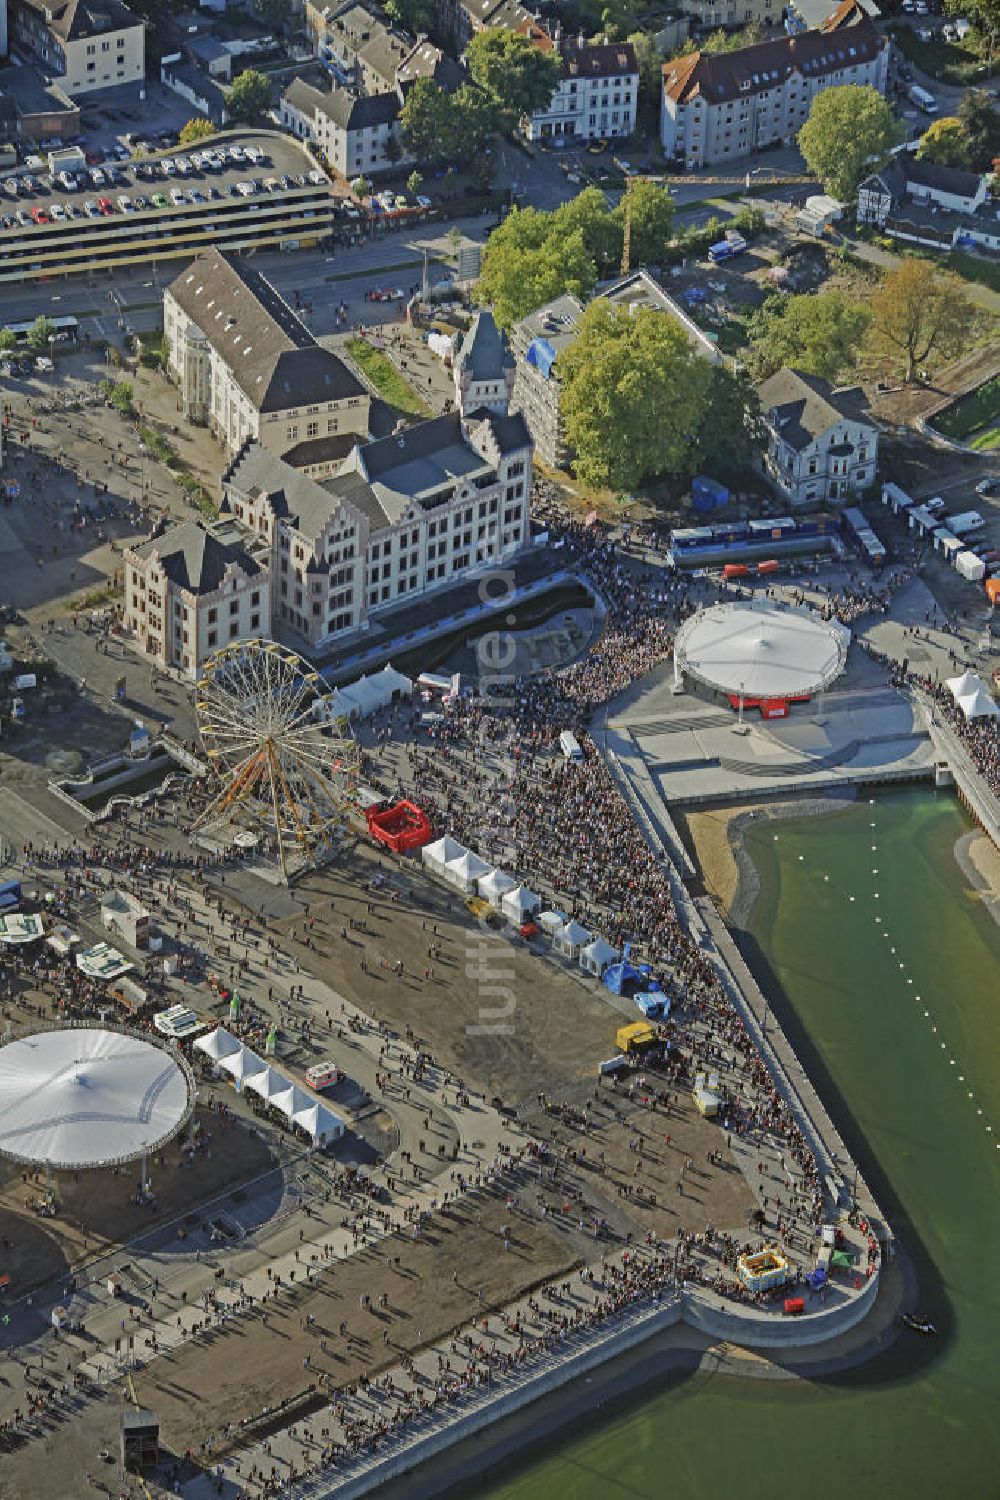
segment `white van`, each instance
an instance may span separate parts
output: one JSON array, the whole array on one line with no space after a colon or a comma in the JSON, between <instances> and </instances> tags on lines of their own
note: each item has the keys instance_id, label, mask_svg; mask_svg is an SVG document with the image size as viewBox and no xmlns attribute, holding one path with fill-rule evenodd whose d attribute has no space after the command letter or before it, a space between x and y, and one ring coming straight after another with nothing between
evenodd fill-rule
<instances>
[{"instance_id":1,"label":"white van","mask_svg":"<svg viewBox=\"0 0 1000 1500\"><path fill-rule=\"evenodd\" d=\"M345 1076L342 1070L331 1059L312 1066L305 1073L305 1081L314 1091L321 1091L335 1084Z\"/></svg>"},{"instance_id":2,"label":"white van","mask_svg":"<svg viewBox=\"0 0 1000 1500\"><path fill-rule=\"evenodd\" d=\"M584 758L583 752L574 734L569 730L563 730L560 735L560 748L565 759L577 763L582 762Z\"/></svg>"}]
</instances>

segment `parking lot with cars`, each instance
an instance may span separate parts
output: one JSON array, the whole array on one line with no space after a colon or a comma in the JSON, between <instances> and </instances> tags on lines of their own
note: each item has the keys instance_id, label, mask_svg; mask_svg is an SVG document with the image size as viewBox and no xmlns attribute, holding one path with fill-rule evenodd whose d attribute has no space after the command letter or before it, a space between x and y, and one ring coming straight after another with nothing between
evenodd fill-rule
<instances>
[{"instance_id":1,"label":"parking lot with cars","mask_svg":"<svg viewBox=\"0 0 1000 1500\"><path fill-rule=\"evenodd\" d=\"M211 145L123 159L124 146L106 155L93 152L62 153L41 165L33 159L0 183L0 280L12 281L121 266L155 258L191 256L209 242L240 250L251 245L295 246L328 236L336 212L331 182L296 141L277 133L231 132L213 138Z\"/></svg>"}]
</instances>

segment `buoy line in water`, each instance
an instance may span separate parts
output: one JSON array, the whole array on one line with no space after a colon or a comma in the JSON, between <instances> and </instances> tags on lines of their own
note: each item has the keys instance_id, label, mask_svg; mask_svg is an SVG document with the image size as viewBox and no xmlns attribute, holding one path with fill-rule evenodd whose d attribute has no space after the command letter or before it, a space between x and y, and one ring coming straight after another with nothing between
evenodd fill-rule
<instances>
[{"instance_id":1,"label":"buoy line in water","mask_svg":"<svg viewBox=\"0 0 1000 1500\"><path fill-rule=\"evenodd\" d=\"M898 971L906 971L905 959L899 958L890 933L887 929L882 932L882 938L890 943L889 957L897 957ZM932 1035L937 1035L938 1029L933 1013L925 1007L923 1017L930 1026ZM940 1050L949 1053L948 1062L949 1067L958 1067L958 1061L950 1052L946 1041L941 1040L939 1044ZM979 1117L983 1117L983 1108L976 1104L975 1090L966 1089L967 1099L973 1103ZM846 896L848 904L856 903L855 895L842 890L841 895ZM960 1073L955 1076L958 1084L965 1085L967 1081L966 1073ZM986 1133L995 1134L992 1122L984 1121ZM924 1003L920 993L913 993L914 1004L919 1005ZM882 917L874 914L874 925L883 927ZM914 979L907 974L905 983L909 987L914 987ZM871 869L872 877L877 878L879 874L879 867L874 865ZM877 833L877 822L873 819L868 826ZM878 844L871 844L871 854L878 854ZM806 856L799 853L798 858L799 863L807 863ZM880 893L876 891L871 893L873 900L880 900ZM824 873L822 877L824 883L830 883L830 876ZM872 797L869 801L870 808L878 805ZM773 834L773 841L778 842L781 835ZM995 1147L1000 1151L1000 1140Z\"/></svg>"}]
</instances>

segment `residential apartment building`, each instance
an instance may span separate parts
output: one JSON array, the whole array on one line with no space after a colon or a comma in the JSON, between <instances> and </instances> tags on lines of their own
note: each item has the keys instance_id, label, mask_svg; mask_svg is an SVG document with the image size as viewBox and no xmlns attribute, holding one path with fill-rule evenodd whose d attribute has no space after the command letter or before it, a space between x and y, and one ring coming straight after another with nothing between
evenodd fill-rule
<instances>
[{"instance_id":1,"label":"residential apartment building","mask_svg":"<svg viewBox=\"0 0 1000 1500\"><path fill-rule=\"evenodd\" d=\"M584 140L630 136L635 130L638 105L639 71L634 49L630 43L588 44L582 40L565 40L557 27L555 39L536 38L535 46L558 49L562 64L562 78L547 108L532 115L525 126L528 139L543 141L564 138Z\"/></svg>"},{"instance_id":2,"label":"residential apartment building","mask_svg":"<svg viewBox=\"0 0 1000 1500\"><path fill-rule=\"evenodd\" d=\"M890 45L854 0L845 0L819 29L780 37L734 52L717 54L696 52L664 64L661 109L661 139L666 156L691 170L735 160L774 144L792 141L807 119L814 97L828 87L847 84L868 85L884 93L887 81Z\"/></svg>"},{"instance_id":3,"label":"residential apartment building","mask_svg":"<svg viewBox=\"0 0 1000 1500\"><path fill-rule=\"evenodd\" d=\"M215 650L235 640L269 634L271 619L269 574L239 537L238 529L222 522L209 529L193 521L172 527L144 543L124 550L124 623L141 653L161 667L176 669L192 682L200 675L205 659Z\"/></svg>"},{"instance_id":4,"label":"residential apartment building","mask_svg":"<svg viewBox=\"0 0 1000 1500\"><path fill-rule=\"evenodd\" d=\"M403 145L400 121L401 101L396 91L368 96L360 95L345 87L336 87L328 92L318 90L296 78L282 96L279 111L282 124L300 138L313 142L332 168L344 177L372 176L409 162L412 158Z\"/></svg>"},{"instance_id":5,"label":"residential apartment building","mask_svg":"<svg viewBox=\"0 0 1000 1500\"><path fill-rule=\"evenodd\" d=\"M47 74L53 75L70 97L145 81L144 21L119 0L10 0L10 29L12 46L35 61Z\"/></svg>"},{"instance_id":6,"label":"residential apartment building","mask_svg":"<svg viewBox=\"0 0 1000 1500\"><path fill-rule=\"evenodd\" d=\"M774 486L792 505L813 505L828 501L838 502L858 494L876 481L878 458L878 429L868 418L868 409L861 388L836 389L819 377L785 367L757 387L767 434L764 471Z\"/></svg>"},{"instance_id":7,"label":"residential apartment building","mask_svg":"<svg viewBox=\"0 0 1000 1500\"><path fill-rule=\"evenodd\" d=\"M537 453L550 465L564 469L573 455L566 441L561 408L561 384L558 359L575 338L584 307L576 297L568 293L537 309L511 330L511 349L516 366L511 406L525 417ZM614 281L596 295L630 311L646 307L662 313L680 326L700 356L714 364L720 361L719 349L647 272L641 270Z\"/></svg>"},{"instance_id":8,"label":"residential apartment building","mask_svg":"<svg viewBox=\"0 0 1000 1500\"><path fill-rule=\"evenodd\" d=\"M168 287L164 295L164 329L169 348L168 372L178 385L184 418L210 427L231 454L256 439L264 449L280 455L306 440L368 432L370 401L368 390L336 355L320 346L300 319L261 274L235 256L213 248L204 252Z\"/></svg>"},{"instance_id":9,"label":"residential apartment building","mask_svg":"<svg viewBox=\"0 0 1000 1500\"><path fill-rule=\"evenodd\" d=\"M1000 250L1000 220L989 198L989 176L918 160L911 151L899 151L885 168L867 178L859 185L857 222L876 225L892 238L944 251L958 247Z\"/></svg>"}]
</instances>

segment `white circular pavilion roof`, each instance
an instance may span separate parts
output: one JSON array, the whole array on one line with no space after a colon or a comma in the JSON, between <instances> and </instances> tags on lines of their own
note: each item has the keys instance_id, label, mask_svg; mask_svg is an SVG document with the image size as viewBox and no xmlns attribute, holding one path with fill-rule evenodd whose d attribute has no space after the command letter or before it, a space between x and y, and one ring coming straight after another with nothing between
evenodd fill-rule
<instances>
[{"instance_id":1,"label":"white circular pavilion roof","mask_svg":"<svg viewBox=\"0 0 1000 1500\"><path fill-rule=\"evenodd\" d=\"M752 602L716 604L690 617L680 627L673 648L677 670L716 690L748 698L784 699L807 696L827 686L844 670L851 633L835 621L824 621L810 614L767 606Z\"/></svg>"},{"instance_id":2,"label":"white circular pavilion roof","mask_svg":"<svg viewBox=\"0 0 1000 1500\"><path fill-rule=\"evenodd\" d=\"M193 1109L194 1093L190 1070L164 1048L129 1034L96 1028L69 1028L35 1033L0 1047L0 1153L21 1161L57 1169L98 1167L126 1162L163 1145L181 1128Z\"/></svg>"}]
</instances>

